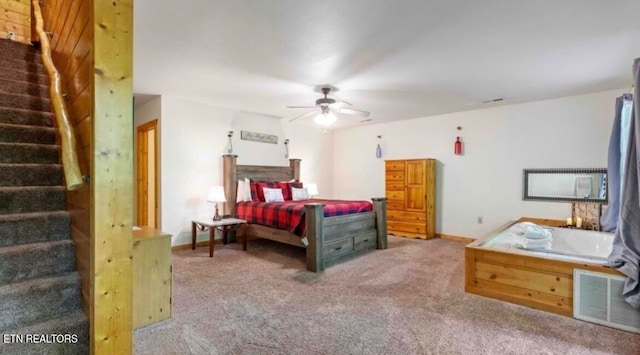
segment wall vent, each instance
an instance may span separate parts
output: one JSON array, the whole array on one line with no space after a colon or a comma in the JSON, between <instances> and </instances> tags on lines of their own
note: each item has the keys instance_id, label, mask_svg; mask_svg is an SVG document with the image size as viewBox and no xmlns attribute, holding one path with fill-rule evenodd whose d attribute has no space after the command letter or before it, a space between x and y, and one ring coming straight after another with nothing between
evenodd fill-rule
<instances>
[{"instance_id":1,"label":"wall vent","mask_svg":"<svg viewBox=\"0 0 640 355\"><path fill-rule=\"evenodd\" d=\"M640 311L636 310L623 299L622 295L625 278L620 276L594 272L584 270L574 269L574 304L573 308L574 318L603 325L635 333L640 333Z\"/></svg>"},{"instance_id":2,"label":"wall vent","mask_svg":"<svg viewBox=\"0 0 640 355\"><path fill-rule=\"evenodd\" d=\"M496 98L482 101L481 103L483 104L487 104L492 103L503 101L506 99L502 97L499 98Z\"/></svg>"}]
</instances>

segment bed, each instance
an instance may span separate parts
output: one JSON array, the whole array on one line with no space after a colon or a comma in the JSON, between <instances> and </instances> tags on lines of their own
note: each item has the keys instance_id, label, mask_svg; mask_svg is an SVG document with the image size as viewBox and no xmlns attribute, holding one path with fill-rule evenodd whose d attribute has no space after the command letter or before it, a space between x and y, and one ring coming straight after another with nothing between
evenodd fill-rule
<instances>
[{"instance_id":1,"label":"bed","mask_svg":"<svg viewBox=\"0 0 640 355\"><path fill-rule=\"evenodd\" d=\"M327 267L366 253L376 249L387 249L386 210L386 198L372 198L371 210L331 216L331 213L325 213L325 205L330 201L320 200L309 200L302 206L304 218L303 232L290 229L280 229L256 223L249 222L244 231L245 244L247 239L263 238L299 247L306 248L306 269L313 272L322 272ZM273 166L237 165L237 155L223 155L223 183L227 200L233 201L237 193L237 180L246 178L265 181L279 181L300 180L300 159L290 159L290 166ZM226 202L224 206L224 215L236 216L236 202Z\"/></svg>"}]
</instances>

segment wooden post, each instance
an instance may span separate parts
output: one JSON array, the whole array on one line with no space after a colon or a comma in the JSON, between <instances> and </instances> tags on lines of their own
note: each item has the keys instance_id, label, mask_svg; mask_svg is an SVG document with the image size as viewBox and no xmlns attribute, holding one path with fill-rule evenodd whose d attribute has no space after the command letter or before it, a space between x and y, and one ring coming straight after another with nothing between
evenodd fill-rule
<instances>
[{"instance_id":1,"label":"wooden post","mask_svg":"<svg viewBox=\"0 0 640 355\"><path fill-rule=\"evenodd\" d=\"M372 198L373 208L376 214L376 221L377 243L377 249L385 249L388 247L387 234L386 202L386 198Z\"/></svg>"},{"instance_id":2,"label":"wooden post","mask_svg":"<svg viewBox=\"0 0 640 355\"><path fill-rule=\"evenodd\" d=\"M324 271L323 252L323 231L324 209L324 204L318 203L305 204L306 232L306 236L309 244L307 245L306 252L307 270L314 272L320 272Z\"/></svg>"},{"instance_id":3,"label":"wooden post","mask_svg":"<svg viewBox=\"0 0 640 355\"><path fill-rule=\"evenodd\" d=\"M90 275L92 280L90 294L90 354L132 354L132 272L133 168L133 0L115 0L110 1L92 1L93 34L93 62L91 86L93 99L92 112L92 122L91 207Z\"/></svg>"},{"instance_id":4,"label":"wooden post","mask_svg":"<svg viewBox=\"0 0 640 355\"><path fill-rule=\"evenodd\" d=\"M292 170L293 174L293 179L299 181L300 179L300 167L301 159L289 159L290 161L290 166Z\"/></svg>"},{"instance_id":5,"label":"wooden post","mask_svg":"<svg viewBox=\"0 0 640 355\"><path fill-rule=\"evenodd\" d=\"M237 192L237 175L236 171L237 163L237 155L223 155L223 183L225 194L226 200L229 201L224 203L223 212L224 215L229 215L233 216L235 213L235 204Z\"/></svg>"}]
</instances>

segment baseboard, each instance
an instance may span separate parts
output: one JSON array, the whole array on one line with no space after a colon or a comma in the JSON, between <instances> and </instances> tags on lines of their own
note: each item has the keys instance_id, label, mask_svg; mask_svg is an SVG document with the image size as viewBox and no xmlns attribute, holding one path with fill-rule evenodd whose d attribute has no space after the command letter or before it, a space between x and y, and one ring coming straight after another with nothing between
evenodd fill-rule
<instances>
[{"instance_id":1,"label":"baseboard","mask_svg":"<svg viewBox=\"0 0 640 355\"><path fill-rule=\"evenodd\" d=\"M459 236L448 235L444 234L436 233L435 236L437 238L459 242L467 243L468 244L476 241L476 239L474 238Z\"/></svg>"},{"instance_id":2,"label":"baseboard","mask_svg":"<svg viewBox=\"0 0 640 355\"><path fill-rule=\"evenodd\" d=\"M184 244L172 246L171 248L172 252L175 251L186 250L191 249L192 245L191 243L187 243L189 244ZM208 241L201 241L196 243L196 247L208 246L210 241L206 240ZM223 243L222 239L216 239L214 243L217 244L223 244Z\"/></svg>"}]
</instances>

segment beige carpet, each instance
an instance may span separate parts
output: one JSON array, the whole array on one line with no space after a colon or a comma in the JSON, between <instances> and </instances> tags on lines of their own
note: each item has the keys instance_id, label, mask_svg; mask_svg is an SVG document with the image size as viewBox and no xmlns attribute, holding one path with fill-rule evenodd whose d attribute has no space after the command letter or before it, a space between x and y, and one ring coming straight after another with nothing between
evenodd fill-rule
<instances>
[{"instance_id":1,"label":"beige carpet","mask_svg":"<svg viewBox=\"0 0 640 355\"><path fill-rule=\"evenodd\" d=\"M390 237L389 249L371 253L330 268L320 276L304 271L304 250L268 241L252 241L246 254L237 244L216 248L214 259L209 259L207 247L174 253L173 319L135 331L134 348L136 354L577 354L640 354L640 335L624 332L491 299L464 293L464 244L440 239L425 241Z\"/></svg>"}]
</instances>

